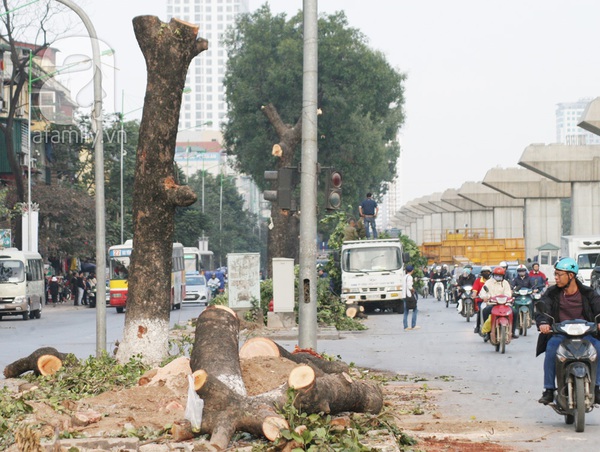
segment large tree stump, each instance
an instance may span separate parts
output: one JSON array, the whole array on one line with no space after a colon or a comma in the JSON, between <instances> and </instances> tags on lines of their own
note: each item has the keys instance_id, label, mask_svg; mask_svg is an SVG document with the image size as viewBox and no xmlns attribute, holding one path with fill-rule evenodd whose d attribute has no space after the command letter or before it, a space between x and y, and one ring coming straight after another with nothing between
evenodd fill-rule
<instances>
[{"instance_id":1,"label":"large tree stump","mask_svg":"<svg viewBox=\"0 0 600 452\"><path fill-rule=\"evenodd\" d=\"M188 186L179 185L174 170L174 156L181 103L188 67L193 58L208 48L208 41L197 37L199 27L177 19L164 23L154 16L140 16L132 19L135 35L146 62L147 72L147 86L136 157L135 180L133 191L133 225L134 247L132 252L129 277L129 289L123 339L118 349L117 358L120 362L127 362L133 355L141 354L148 364L158 364L168 353L168 336L171 292L170 288L175 208L181 206L189 206L198 198Z\"/></svg>"},{"instance_id":2,"label":"large tree stump","mask_svg":"<svg viewBox=\"0 0 600 452\"><path fill-rule=\"evenodd\" d=\"M4 370L4 376L7 378L15 378L29 371L33 371L35 375L49 375L53 374L62 367L62 363L67 358L68 354L58 352L55 348L49 347L44 347L36 350L28 356L20 359L6 366Z\"/></svg>"}]
</instances>

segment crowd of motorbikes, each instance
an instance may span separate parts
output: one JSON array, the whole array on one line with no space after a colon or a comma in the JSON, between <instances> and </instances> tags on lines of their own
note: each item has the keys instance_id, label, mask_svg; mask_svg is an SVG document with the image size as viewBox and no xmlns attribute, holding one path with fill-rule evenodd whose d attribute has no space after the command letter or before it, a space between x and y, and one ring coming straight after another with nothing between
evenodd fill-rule
<instances>
[{"instance_id":1,"label":"crowd of motorbikes","mask_svg":"<svg viewBox=\"0 0 600 452\"><path fill-rule=\"evenodd\" d=\"M424 299L431 295L436 300L445 303L446 307L456 304L457 311L469 323L474 316L479 316L478 326L475 330L484 340L495 347L496 352L505 353L506 347L512 341L513 322L516 322L517 330L521 336L527 336L529 329L533 326L536 310L535 305L540 299L546 287L522 288L513 288L512 296L498 295L480 303L475 302L481 299L471 285L458 285L456 277L448 276L431 278L425 277L421 278L422 285L419 293ZM556 362L557 376L557 389L555 393L554 403L549 404L556 412L564 416L566 424L574 424L576 432L584 432L585 422L585 413L592 411L594 404L597 361L596 350L591 343L583 339L584 335L597 334L597 325L600 319L596 318L596 322L587 322L583 320L576 320L557 323L553 318L552 333L567 336L558 349ZM484 325L483 312L487 304L493 306L486 325ZM485 285L481 290L488 290Z\"/></svg>"}]
</instances>

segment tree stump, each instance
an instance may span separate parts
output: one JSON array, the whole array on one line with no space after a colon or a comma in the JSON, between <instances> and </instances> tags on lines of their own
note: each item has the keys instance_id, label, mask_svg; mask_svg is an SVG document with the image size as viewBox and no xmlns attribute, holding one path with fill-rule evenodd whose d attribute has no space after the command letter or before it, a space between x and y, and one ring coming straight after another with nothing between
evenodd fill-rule
<instances>
[{"instance_id":1,"label":"tree stump","mask_svg":"<svg viewBox=\"0 0 600 452\"><path fill-rule=\"evenodd\" d=\"M64 361L67 358L68 354L58 352L55 348L49 347L44 347L36 350L28 356L20 359L6 366L4 370L4 376L7 378L15 378L28 371L33 371L35 375L49 375L53 374L61 368Z\"/></svg>"}]
</instances>

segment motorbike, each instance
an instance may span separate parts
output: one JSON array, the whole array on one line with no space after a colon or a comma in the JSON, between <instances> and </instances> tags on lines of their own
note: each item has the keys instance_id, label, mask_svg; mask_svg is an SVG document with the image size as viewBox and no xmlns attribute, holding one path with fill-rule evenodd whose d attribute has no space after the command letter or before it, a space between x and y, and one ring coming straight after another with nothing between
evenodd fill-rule
<instances>
[{"instance_id":1,"label":"motorbike","mask_svg":"<svg viewBox=\"0 0 600 452\"><path fill-rule=\"evenodd\" d=\"M434 295L437 300L440 301L444 298L445 294L445 285L446 279L444 278L435 278L437 279L433 279L434 283L433 290Z\"/></svg>"},{"instance_id":2,"label":"motorbike","mask_svg":"<svg viewBox=\"0 0 600 452\"><path fill-rule=\"evenodd\" d=\"M446 308L448 308L450 303L456 302L457 298L457 286L454 280L450 280L452 281L447 281L447 286L444 295L445 302L446 304Z\"/></svg>"},{"instance_id":3,"label":"motorbike","mask_svg":"<svg viewBox=\"0 0 600 452\"><path fill-rule=\"evenodd\" d=\"M585 413L593 411L595 398L595 386L597 366L597 354L594 345L582 337L594 334L598 331L597 323L600 316L596 316L595 322L588 322L584 320L571 320L552 324L551 332L566 336L565 340L558 347L556 358L556 366L557 388L554 395L554 403L549 404L558 414L563 415L566 424L575 424L575 432L583 432L585 428ZM551 318L548 314L544 314Z\"/></svg>"},{"instance_id":4,"label":"motorbike","mask_svg":"<svg viewBox=\"0 0 600 452\"><path fill-rule=\"evenodd\" d=\"M527 336L527 330L532 326L533 320L533 309L534 303L538 301L541 297L539 293L530 288L523 287L513 292L514 300L514 304L519 317L520 334L523 336Z\"/></svg>"},{"instance_id":5,"label":"motorbike","mask_svg":"<svg viewBox=\"0 0 600 452\"><path fill-rule=\"evenodd\" d=\"M473 287L470 285L465 285L460 288L459 293L459 298L458 305L457 309L462 316L465 317L467 322L470 322L471 318L475 313L475 309L473 297L472 292Z\"/></svg>"},{"instance_id":6,"label":"motorbike","mask_svg":"<svg viewBox=\"0 0 600 452\"><path fill-rule=\"evenodd\" d=\"M487 303L493 305L491 312L491 328L489 336L489 342L495 347L496 351L504 354L506 346L510 343L512 336L513 312L511 306L513 299L514 298L503 295L497 295L489 299ZM485 285L483 289L487 289Z\"/></svg>"},{"instance_id":7,"label":"motorbike","mask_svg":"<svg viewBox=\"0 0 600 452\"><path fill-rule=\"evenodd\" d=\"M210 298L211 300L215 298L218 294L219 296L219 286L217 285L209 285L210 294Z\"/></svg>"}]
</instances>

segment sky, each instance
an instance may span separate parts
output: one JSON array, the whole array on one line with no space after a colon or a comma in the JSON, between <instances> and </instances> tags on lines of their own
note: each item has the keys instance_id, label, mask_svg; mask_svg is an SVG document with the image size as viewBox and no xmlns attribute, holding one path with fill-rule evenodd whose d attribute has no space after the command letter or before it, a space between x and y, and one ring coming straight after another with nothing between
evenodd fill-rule
<instances>
[{"instance_id":1,"label":"sky","mask_svg":"<svg viewBox=\"0 0 600 452\"><path fill-rule=\"evenodd\" d=\"M596 0L410 0L401 1L388 0L320 0L318 6L319 13L345 12L350 26L362 31L372 48L383 52L391 65L406 75L405 92L406 123L400 133L402 152L398 173L402 202L458 187L467 181L481 181L489 169L496 167L515 167L526 146L533 143L555 143L555 112L557 104L600 96L600 58L596 56L595 46L600 40L600 3ZM155 15L166 21L166 0L75 0L87 13L95 26L99 39L115 50L111 64L115 67L112 85L113 99L104 109L119 111L124 98L124 111L132 118L139 116L144 96L146 75L145 64L132 30L131 19L138 15ZM302 0L270 0L272 12L292 15L302 8ZM253 11L265 1L251 0L250 5Z\"/></svg>"}]
</instances>

